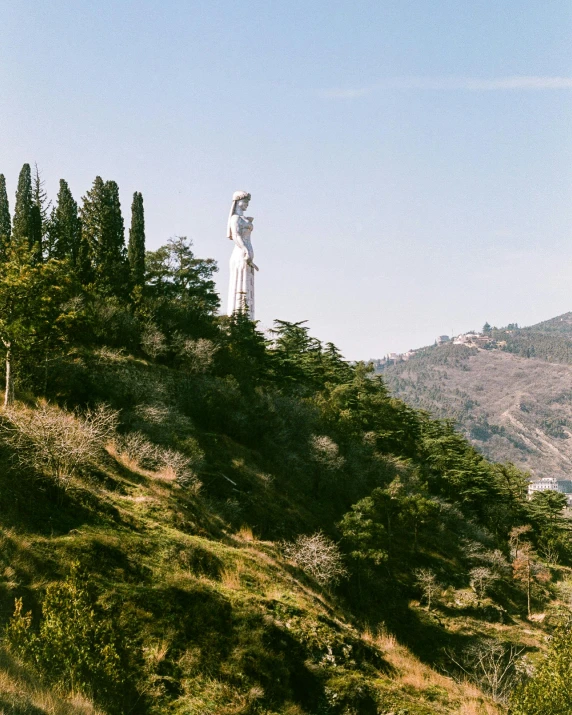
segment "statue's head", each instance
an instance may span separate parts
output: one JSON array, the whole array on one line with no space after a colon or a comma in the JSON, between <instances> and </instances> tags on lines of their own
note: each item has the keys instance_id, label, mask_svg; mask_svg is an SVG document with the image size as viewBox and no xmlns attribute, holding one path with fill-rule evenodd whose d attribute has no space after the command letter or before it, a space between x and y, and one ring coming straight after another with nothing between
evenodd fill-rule
<instances>
[{"instance_id":1,"label":"statue's head","mask_svg":"<svg viewBox=\"0 0 572 715\"><path fill-rule=\"evenodd\" d=\"M251 194L245 191L236 191L233 195L233 203L235 207L238 207L243 210L247 209L251 198Z\"/></svg>"}]
</instances>

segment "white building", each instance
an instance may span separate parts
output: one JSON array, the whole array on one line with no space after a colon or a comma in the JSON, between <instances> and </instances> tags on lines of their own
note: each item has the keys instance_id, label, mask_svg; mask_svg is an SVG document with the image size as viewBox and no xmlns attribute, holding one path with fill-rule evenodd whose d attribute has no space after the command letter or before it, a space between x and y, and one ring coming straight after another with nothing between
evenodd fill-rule
<instances>
[{"instance_id":1,"label":"white building","mask_svg":"<svg viewBox=\"0 0 572 715\"><path fill-rule=\"evenodd\" d=\"M559 487L558 480L554 478L550 477L546 477L534 482L529 483L528 488L528 493L530 497L534 492L550 490L560 492L561 490Z\"/></svg>"}]
</instances>

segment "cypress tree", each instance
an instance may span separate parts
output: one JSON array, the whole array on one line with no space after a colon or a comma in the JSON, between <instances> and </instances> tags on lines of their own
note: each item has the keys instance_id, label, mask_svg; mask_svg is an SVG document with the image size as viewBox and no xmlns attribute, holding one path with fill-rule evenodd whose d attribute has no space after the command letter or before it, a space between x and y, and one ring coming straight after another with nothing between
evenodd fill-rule
<instances>
[{"instance_id":1,"label":"cypress tree","mask_svg":"<svg viewBox=\"0 0 572 715\"><path fill-rule=\"evenodd\" d=\"M47 225L51 203L48 199L47 193L45 190L45 183L41 176L39 169L36 162L32 182L32 192L33 204L38 207L41 222L43 229Z\"/></svg>"},{"instance_id":2,"label":"cypress tree","mask_svg":"<svg viewBox=\"0 0 572 715\"><path fill-rule=\"evenodd\" d=\"M128 258L131 281L132 286L143 286L145 277L145 232L143 198L141 192L135 192L133 196L132 208L131 227L129 233Z\"/></svg>"},{"instance_id":3,"label":"cypress tree","mask_svg":"<svg viewBox=\"0 0 572 715\"><path fill-rule=\"evenodd\" d=\"M15 210L13 221L12 241L17 246L25 245L31 249L37 229L34 225L37 221L37 216L34 217L32 209L33 208L32 185L30 164L24 164L20 173L16 195Z\"/></svg>"},{"instance_id":4,"label":"cypress tree","mask_svg":"<svg viewBox=\"0 0 572 715\"><path fill-rule=\"evenodd\" d=\"M104 282L106 282L113 293L117 295L126 294L129 288L129 265L127 261L127 254L125 244L125 238L124 221L122 216L118 185L115 181L107 181L104 186L105 207L102 238L101 267L105 277Z\"/></svg>"},{"instance_id":5,"label":"cypress tree","mask_svg":"<svg viewBox=\"0 0 572 715\"><path fill-rule=\"evenodd\" d=\"M5 260L10 242L11 234L11 219L7 194L5 178L3 174L0 174L0 260Z\"/></svg>"},{"instance_id":6,"label":"cypress tree","mask_svg":"<svg viewBox=\"0 0 572 715\"><path fill-rule=\"evenodd\" d=\"M36 260L42 260L44 246L50 226L49 211L52 203L48 199L45 189L45 183L41 176L37 163L36 162L32 178L32 234L30 246L33 250Z\"/></svg>"},{"instance_id":7,"label":"cypress tree","mask_svg":"<svg viewBox=\"0 0 572 715\"><path fill-rule=\"evenodd\" d=\"M125 248L124 225L119 198L118 185L113 181L104 182L99 175L94 181L92 188L84 198L81 211L82 227L82 243L86 243L79 252L88 252L95 274L95 282L105 291L109 291L118 295L124 294L128 290L129 274Z\"/></svg>"},{"instance_id":8,"label":"cypress tree","mask_svg":"<svg viewBox=\"0 0 572 715\"><path fill-rule=\"evenodd\" d=\"M56 205L52 214L50 231L51 245L51 255L57 259L69 258L74 266L78 267L81 235L81 225L78 213L78 207L65 180L61 179Z\"/></svg>"}]
</instances>

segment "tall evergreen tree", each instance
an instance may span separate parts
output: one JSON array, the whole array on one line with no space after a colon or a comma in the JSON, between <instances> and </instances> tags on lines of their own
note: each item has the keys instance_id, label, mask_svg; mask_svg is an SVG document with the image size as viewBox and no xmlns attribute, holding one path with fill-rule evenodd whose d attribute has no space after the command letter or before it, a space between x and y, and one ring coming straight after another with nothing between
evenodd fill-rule
<instances>
[{"instance_id":1,"label":"tall evergreen tree","mask_svg":"<svg viewBox=\"0 0 572 715\"><path fill-rule=\"evenodd\" d=\"M49 219L51 204L51 202L48 198L45 188L45 182L42 178L37 163L35 163L35 166L32 179L32 192L33 204L38 207L41 223L44 228L47 224Z\"/></svg>"},{"instance_id":2,"label":"tall evergreen tree","mask_svg":"<svg viewBox=\"0 0 572 715\"><path fill-rule=\"evenodd\" d=\"M13 222L12 241L17 246L25 246L32 248L33 241L36 233L36 227L34 225L38 218L33 216L33 203L32 182L30 165L26 163L23 166L19 176L16 198Z\"/></svg>"},{"instance_id":3,"label":"tall evergreen tree","mask_svg":"<svg viewBox=\"0 0 572 715\"><path fill-rule=\"evenodd\" d=\"M104 207L104 183L101 177L97 176L94 181L92 187L82 199L83 203L80 210L81 228L81 236L79 252L79 263L78 267L81 281L85 285L95 281L95 268L98 262L101 241Z\"/></svg>"},{"instance_id":4,"label":"tall evergreen tree","mask_svg":"<svg viewBox=\"0 0 572 715\"><path fill-rule=\"evenodd\" d=\"M135 192L133 196L132 208L131 227L129 232L128 255L128 259L132 286L143 286L145 278L145 234L144 213L143 198L141 192Z\"/></svg>"},{"instance_id":5,"label":"tall evergreen tree","mask_svg":"<svg viewBox=\"0 0 572 715\"><path fill-rule=\"evenodd\" d=\"M129 282L129 272L125 248L124 225L119 198L118 185L113 181L104 182L99 175L94 181L92 188L84 198L81 211L82 227L82 241L85 245L80 251L88 250L94 273L95 281L102 290L120 295L126 292Z\"/></svg>"},{"instance_id":6,"label":"tall evergreen tree","mask_svg":"<svg viewBox=\"0 0 572 715\"><path fill-rule=\"evenodd\" d=\"M57 200L50 222L50 255L58 259L69 258L74 266L78 267L78 262L80 250L81 230L81 224L78 214L78 207L65 180L61 179Z\"/></svg>"},{"instance_id":7,"label":"tall evergreen tree","mask_svg":"<svg viewBox=\"0 0 572 715\"><path fill-rule=\"evenodd\" d=\"M103 280L115 295L127 294L129 287L129 267L125 242L125 236L124 221L122 216L118 185L115 181L107 181L104 186L105 206L100 263Z\"/></svg>"},{"instance_id":8,"label":"tall evergreen tree","mask_svg":"<svg viewBox=\"0 0 572 715\"><path fill-rule=\"evenodd\" d=\"M32 178L32 231L31 246L33 254L36 260L42 260L46 241L50 224L50 213L51 202L48 198L45 188L45 183L41 176L37 163L35 163Z\"/></svg>"},{"instance_id":9,"label":"tall evergreen tree","mask_svg":"<svg viewBox=\"0 0 572 715\"><path fill-rule=\"evenodd\" d=\"M3 174L0 174L0 260L4 260L6 257L11 236L11 219L7 194L5 178Z\"/></svg>"}]
</instances>

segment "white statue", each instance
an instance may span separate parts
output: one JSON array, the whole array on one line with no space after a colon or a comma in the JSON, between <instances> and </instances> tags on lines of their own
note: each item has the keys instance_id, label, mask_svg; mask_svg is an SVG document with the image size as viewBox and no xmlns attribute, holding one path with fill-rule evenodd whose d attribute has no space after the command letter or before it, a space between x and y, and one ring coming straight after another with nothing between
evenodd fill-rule
<instances>
[{"instance_id":1,"label":"white statue","mask_svg":"<svg viewBox=\"0 0 572 715\"><path fill-rule=\"evenodd\" d=\"M244 191L236 191L233 196L227 227L227 237L234 242L234 247L230 262L230 274L228 304L228 315L238 311L244 311L250 320L254 320L255 312L254 279L254 272L259 270L253 262L254 255L250 236L253 229L253 218L243 216L248 207L251 195Z\"/></svg>"}]
</instances>

